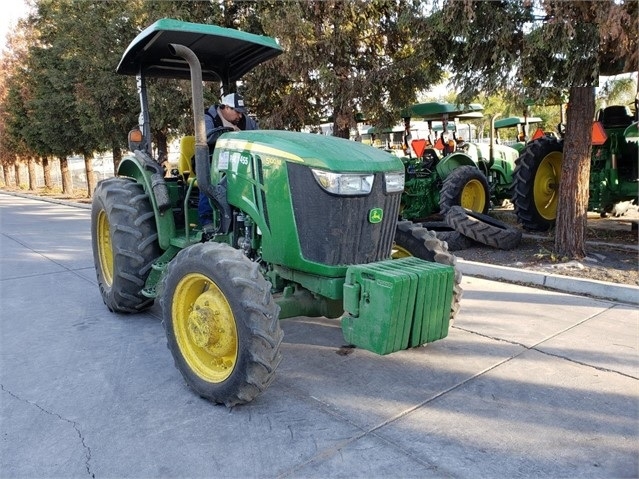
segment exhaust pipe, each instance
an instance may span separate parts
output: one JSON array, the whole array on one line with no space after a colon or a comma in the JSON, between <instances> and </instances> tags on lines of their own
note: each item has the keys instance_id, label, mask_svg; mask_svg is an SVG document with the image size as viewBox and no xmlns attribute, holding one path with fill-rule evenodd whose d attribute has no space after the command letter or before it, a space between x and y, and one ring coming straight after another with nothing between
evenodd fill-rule
<instances>
[{"instance_id":1,"label":"exhaust pipe","mask_svg":"<svg viewBox=\"0 0 639 479\"><path fill-rule=\"evenodd\" d=\"M193 51L184 45L174 44L168 44L169 50L172 55L181 57L189 64L191 76L192 97L195 138L195 171L199 188L215 205L221 213L221 222L219 232L224 233L228 232L231 224L231 209L226 199L226 190L222 185L211 185L211 170L218 172L217 163L211 165L209 158L209 148L206 140L205 113L203 98L202 73L200 61Z\"/></svg>"}]
</instances>

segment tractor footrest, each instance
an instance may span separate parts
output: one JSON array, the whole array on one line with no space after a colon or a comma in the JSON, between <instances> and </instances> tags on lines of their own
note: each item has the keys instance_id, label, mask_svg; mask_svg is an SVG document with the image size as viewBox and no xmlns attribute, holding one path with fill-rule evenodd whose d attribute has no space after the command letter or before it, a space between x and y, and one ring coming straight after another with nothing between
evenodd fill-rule
<instances>
[{"instance_id":1,"label":"tractor footrest","mask_svg":"<svg viewBox=\"0 0 639 479\"><path fill-rule=\"evenodd\" d=\"M382 355L417 346L446 337L448 333L454 284L454 267L423 260L413 257L348 267L344 287L344 308L346 313L341 322L344 339L354 345Z\"/></svg>"}]
</instances>

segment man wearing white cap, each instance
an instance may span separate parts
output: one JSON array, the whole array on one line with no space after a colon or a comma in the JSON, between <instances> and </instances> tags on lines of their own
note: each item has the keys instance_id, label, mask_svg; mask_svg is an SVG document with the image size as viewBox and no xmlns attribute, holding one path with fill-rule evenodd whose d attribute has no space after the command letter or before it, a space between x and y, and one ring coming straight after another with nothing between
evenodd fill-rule
<instances>
[{"instance_id":1,"label":"man wearing white cap","mask_svg":"<svg viewBox=\"0 0 639 479\"><path fill-rule=\"evenodd\" d=\"M220 104L211 106L205 113L205 119L207 138L215 128L224 127L232 128L237 131L244 130L258 130L256 121L247 115L243 97L236 93L231 93L222 97ZM205 233L209 233L213 228L213 210L207 197L201 192L199 196L198 211L199 221L202 228ZM214 142L209 141L209 148L214 147Z\"/></svg>"},{"instance_id":2,"label":"man wearing white cap","mask_svg":"<svg viewBox=\"0 0 639 479\"><path fill-rule=\"evenodd\" d=\"M258 129L256 122L251 118L246 115L246 110L243 97L235 92L222 97L220 104L211 106L206 112L205 119L207 134L215 128L224 126L233 128L237 131L242 130L253 130Z\"/></svg>"}]
</instances>

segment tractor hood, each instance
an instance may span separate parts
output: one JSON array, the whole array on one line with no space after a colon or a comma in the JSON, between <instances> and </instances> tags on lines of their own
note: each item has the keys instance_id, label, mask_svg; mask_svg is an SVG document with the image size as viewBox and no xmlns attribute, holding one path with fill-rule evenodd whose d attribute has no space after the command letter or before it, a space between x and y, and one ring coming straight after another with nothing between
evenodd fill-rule
<instances>
[{"instance_id":1,"label":"tractor hood","mask_svg":"<svg viewBox=\"0 0 639 479\"><path fill-rule=\"evenodd\" d=\"M403 171L404 167L400 159L379 149L350 140L324 135L286 131L262 130L254 130L229 133L223 135L217 142L216 149L251 153L260 156L264 162L271 158L276 158L304 164L310 167L323 169L335 172L367 172L390 171Z\"/></svg>"},{"instance_id":2,"label":"tractor hood","mask_svg":"<svg viewBox=\"0 0 639 479\"><path fill-rule=\"evenodd\" d=\"M117 68L117 74L134 75L142 74L147 77L156 77L190 79L191 75L188 63L181 58L177 58L169 53L169 44L184 45L193 51L200 61L202 69L202 80L207 81L221 81L227 84L234 82L258 65L282 53L282 50L275 39L212 25L197 24L170 19L161 19L144 30L130 43Z\"/></svg>"}]
</instances>

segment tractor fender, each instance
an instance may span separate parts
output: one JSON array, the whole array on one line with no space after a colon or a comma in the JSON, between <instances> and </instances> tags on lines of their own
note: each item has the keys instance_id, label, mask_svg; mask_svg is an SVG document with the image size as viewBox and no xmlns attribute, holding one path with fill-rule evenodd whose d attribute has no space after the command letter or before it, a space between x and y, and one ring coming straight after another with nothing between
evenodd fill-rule
<instances>
[{"instance_id":1,"label":"tractor fender","mask_svg":"<svg viewBox=\"0 0 639 479\"><path fill-rule=\"evenodd\" d=\"M144 154L138 151L140 155L124 157L119 164L117 172L118 176L130 177L143 186L145 191L149 196L155 217L159 244L162 250L168 249L170 245L170 239L175 236L175 224L173 215L170 206L170 200L168 194L168 190L163 178L161 166L152 160L144 158Z\"/></svg>"},{"instance_id":2,"label":"tractor fender","mask_svg":"<svg viewBox=\"0 0 639 479\"><path fill-rule=\"evenodd\" d=\"M436 167L436 171L441 180L445 179L452 171L461 166L469 165L472 166L476 166L475 162L472 159L468 154L461 152L456 152L449 155L444 158L438 163Z\"/></svg>"},{"instance_id":3,"label":"tractor fender","mask_svg":"<svg viewBox=\"0 0 639 479\"><path fill-rule=\"evenodd\" d=\"M625 136L626 141L639 142L639 122L635 122L630 125L624 130L624 138Z\"/></svg>"},{"instance_id":4,"label":"tractor fender","mask_svg":"<svg viewBox=\"0 0 639 479\"><path fill-rule=\"evenodd\" d=\"M517 142L513 144L512 143L511 148L515 149L518 153L521 153L527 144L524 142Z\"/></svg>"}]
</instances>

